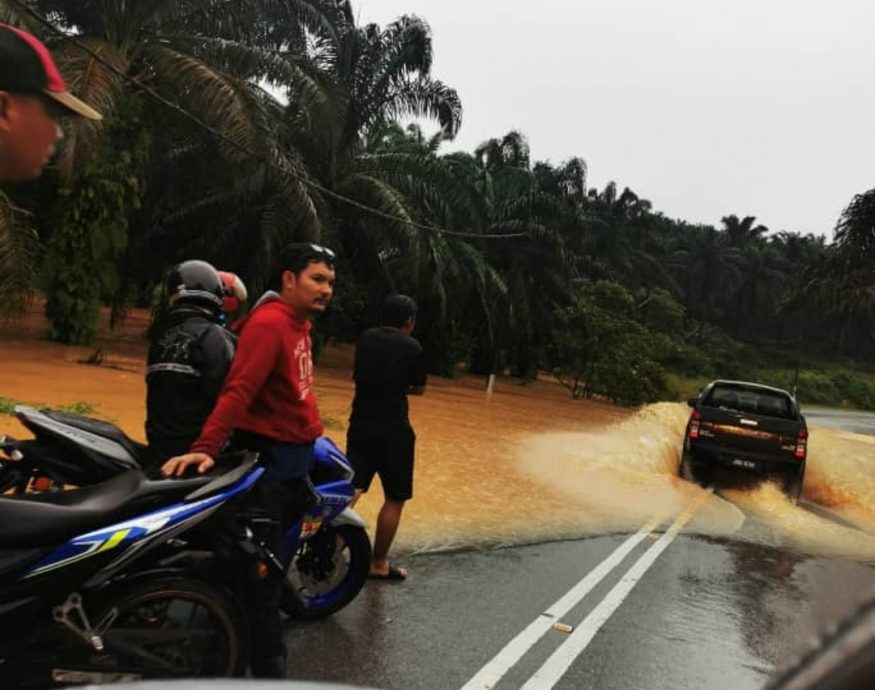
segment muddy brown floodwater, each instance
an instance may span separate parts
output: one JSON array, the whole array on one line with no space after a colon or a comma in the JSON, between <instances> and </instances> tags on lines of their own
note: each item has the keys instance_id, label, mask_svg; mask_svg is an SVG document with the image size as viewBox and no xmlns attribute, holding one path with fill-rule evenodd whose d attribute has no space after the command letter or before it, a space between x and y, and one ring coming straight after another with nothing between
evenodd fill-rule
<instances>
[{"instance_id":1,"label":"muddy brown floodwater","mask_svg":"<svg viewBox=\"0 0 875 690\"><path fill-rule=\"evenodd\" d=\"M575 401L557 384L544 380L526 385L502 378L488 396L482 379L462 375L454 380L431 378L426 396L411 399L411 418L418 435L415 498L407 506L397 545L410 550L434 550L468 546L512 544L636 529L652 517L670 521L704 490L677 479L680 444L689 408L679 403L660 403L632 411L600 403ZM807 553L875 561L875 438L812 426L803 507L791 505L772 484L724 490L707 498L687 530L706 534L728 536L792 548ZM39 339L44 326L36 306L26 321L0 329L0 397L53 406L84 402L93 406L95 415L115 422L134 438L143 440L145 343L141 336L148 314L135 311L121 330L110 335L104 328L93 348L65 347ZM351 347L345 346L327 349L316 366L317 397L330 434L343 447L351 396ZM377 486L358 504L364 516L372 525L383 495ZM844 526L805 509L804 502L823 506L859 528ZM12 417L0 415L0 432L23 438L28 434ZM98 366L80 363L100 347L104 362Z\"/></svg>"}]
</instances>

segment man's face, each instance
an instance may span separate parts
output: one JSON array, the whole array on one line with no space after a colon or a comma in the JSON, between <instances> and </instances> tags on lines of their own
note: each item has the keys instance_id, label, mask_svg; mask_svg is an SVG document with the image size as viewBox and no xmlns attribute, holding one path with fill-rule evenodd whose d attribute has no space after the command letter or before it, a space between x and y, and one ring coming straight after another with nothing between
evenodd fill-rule
<instances>
[{"instance_id":1,"label":"man's face","mask_svg":"<svg viewBox=\"0 0 875 690\"><path fill-rule=\"evenodd\" d=\"M62 131L56 122L56 114L46 96L17 94L0 91L0 181L28 180L37 178L53 155L58 142L63 136Z\"/></svg>"},{"instance_id":2,"label":"man's face","mask_svg":"<svg viewBox=\"0 0 875 690\"><path fill-rule=\"evenodd\" d=\"M297 275L287 270L283 275L283 285L282 296L293 308L297 314L303 318L309 318L312 314L324 312L332 296L335 279L335 271L323 262L312 262Z\"/></svg>"}]
</instances>

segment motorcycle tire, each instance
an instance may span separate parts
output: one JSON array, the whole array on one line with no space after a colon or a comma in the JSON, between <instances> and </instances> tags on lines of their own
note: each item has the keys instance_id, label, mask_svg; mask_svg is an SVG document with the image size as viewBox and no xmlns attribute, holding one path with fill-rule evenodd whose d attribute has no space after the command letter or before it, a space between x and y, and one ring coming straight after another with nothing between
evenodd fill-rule
<instances>
[{"instance_id":1,"label":"motorcycle tire","mask_svg":"<svg viewBox=\"0 0 875 690\"><path fill-rule=\"evenodd\" d=\"M280 608L288 616L300 619L319 619L329 616L343 608L355 598L365 583L370 569L371 547L367 533L363 528L352 525L342 525L335 527L329 525L321 528L319 532L301 546L288 570L284 584ZM334 572L340 567L345 569L341 572Z\"/></svg>"},{"instance_id":2,"label":"motorcycle tire","mask_svg":"<svg viewBox=\"0 0 875 690\"><path fill-rule=\"evenodd\" d=\"M178 576L136 581L126 586L109 590L95 609L94 622L103 620L113 609L118 613L104 635L108 650L112 649L113 633L127 644L134 644L173 668L159 670L145 669L140 674L142 678L226 677L243 676L249 661L249 644L248 625L240 607L232 597L200 580ZM168 638L164 645L161 641L162 635ZM205 639L207 644L198 644Z\"/></svg>"}]
</instances>

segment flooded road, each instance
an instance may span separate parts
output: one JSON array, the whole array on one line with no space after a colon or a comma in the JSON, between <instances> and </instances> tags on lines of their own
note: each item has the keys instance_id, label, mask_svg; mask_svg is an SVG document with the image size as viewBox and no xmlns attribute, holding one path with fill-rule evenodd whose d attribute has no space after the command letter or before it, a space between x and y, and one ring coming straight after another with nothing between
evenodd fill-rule
<instances>
[{"instance_id":1,"label":"flooded road","mask_svg":"<svg viewBox=\"0 0 875 690\"><path fill-rule=\"evenodd\" d=\"M689 409L681 404L664 403L646 407L625 420L596 433L565 433L528 436L516 465L529 476L579 508L578 528L593 534L608 531L629 531L653 514L667 520L675 516L688 499L701 489L677 478L680 446ZM711 536L727 536L774 546L785 546L812 555L834 555L866 560L875 558L875 510L875 438L811 424L809 454L801 506L793 506L774 483L753 484L740 488L718 488L718 493L709 497L686 531ZM828 508L829 518L811 512L806 506Z\"/></svg>"},{"instance_id":2,"label":"flooded road","mask_svg":"<svg viewBox=\"0 0 875 690\"><path fill-rule=\"evenodd\" d=\"M462 375L454 380L431 378L425 397L411 399L411 418L418 435L415 498L408 504L396 544L413 553L465 547L519 544L634 530L652 516L669 522L698 488L676 478L687 406L665 402L635 411L590 401L573 401L565 389L546 379L526 385L500 378L490 396L482 379ZM875 437L861 435L853 430L875 430L875 414L807 409L811 434L803 502L829 512L817 514L791 505L770 485L725 491L710 497L686 530L708 536L724 536L792 548L815 555L837 555L864 559L875 558L875 540L849 524L875 534ZM142 337L149 315L135 310L122 332L103 333L94 348L66 347L41 341L38 317L0 333L0 397L32 404L64 405L82 401L94 407L94 415L113 421L138 440L143 439L145 342ZM353 388L350 376L352 348L329 347L317 363L316 389L327 432L343 446ZM358 505L371 523L383 498L378 485ZM27 435L12 417L0 415L0 433ZM80 363L94 353L100 347L104 365L91 366Z\"/></svg>"},{"instance_id":3,"label":"flooded road","mask_svg":"<svg viewBox=\"0 0 875 690\"><path fill-rule=\"evenodd\" d=\"M485 481L430 494L416 531L409 531L411 580L399 586L371 584L350 607L330 620L310 625L289 624L288 641L301 655L293 670L297 677L339 680L380 688L488 690L621 690L629 687L755 690L806 650L826 626L844 618L875 591L875 524L871 507L875 482L875 438L812 423L807 474L801 504L794 507L777 486L768 483L709 492L677 479L680 444L688 412L687 406L667 403L647 407L600 427L559 428L519 433L520 426L551 425L557 418L545 404L545 415L514 420L511 439L492 436L485 445L474 429L507 423L505 417L479 408L466 441L479 466L465 474ZM463 472L465 459L435 454L428 469ZM430 555L427 550L455 545L511 545ZM466 496L473 504L465 513L438 516ZM447 426L430 425L432 432L446 436ZM437 523L447 527L442 535L431 530Z\"/></svg>"},{"instance_id":4,"label":"flooded road","mask_svg":"<svg viewBox=\"0 0 875 690\"><path fill-rule=\"evenodd\" d=\"M315 624L288 624L294 676L391 689L485 689L471 682L498 666L497 690L560 688L759 688L774 668L790 661L824 625L849 612L875 585L875 435L875 415L807 409L810 430L809 455L802 502L795 507L771 484L721 488L713 494L676 477L688 407L665 402L633 411L594 402L573 401L565 390L545 379L525 386L501 379L487 396L483 379L431 379L425 396L411 400L411 417L418 436L415 496L405 511L395 555L411 568L411 579L402 585L371 583L345 611ZM83 365L94 348L66 348L39 341L33 328L0 331L0 397L36 404L62 405L80 401L93 406L95 415L114 421L134 437L142 440L145 344L136 332L101 339L103 366ZM317 364L317 395L328 433L343 445L352 392L350 347L329 348ZM371 525L383 496L377 487L358 504ZM11 417L0 415L0 433L27 434ZM573 632L556 632L553 622L567 623Z\"/></svg>"}]
</instances>

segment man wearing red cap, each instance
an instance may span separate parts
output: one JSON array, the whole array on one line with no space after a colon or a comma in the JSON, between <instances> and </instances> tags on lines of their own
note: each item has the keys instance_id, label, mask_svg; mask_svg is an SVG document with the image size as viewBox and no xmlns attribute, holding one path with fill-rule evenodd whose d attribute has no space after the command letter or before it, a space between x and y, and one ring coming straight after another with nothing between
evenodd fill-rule
<instances>
[{"instance_id":1,"label":"man wearing red cap","mask_svg":"<svg viewBox=\"0 0 875 690\"><path fill-rule=\"evenodd\" d=\"M63 133L57 122L63 116L76 115L93 120L101 120L100 113L70 94L51 55L45 45L29 33L8 25L0 24L0 182L36 179L52 156Z\"/></svg>"}]
</instances>

